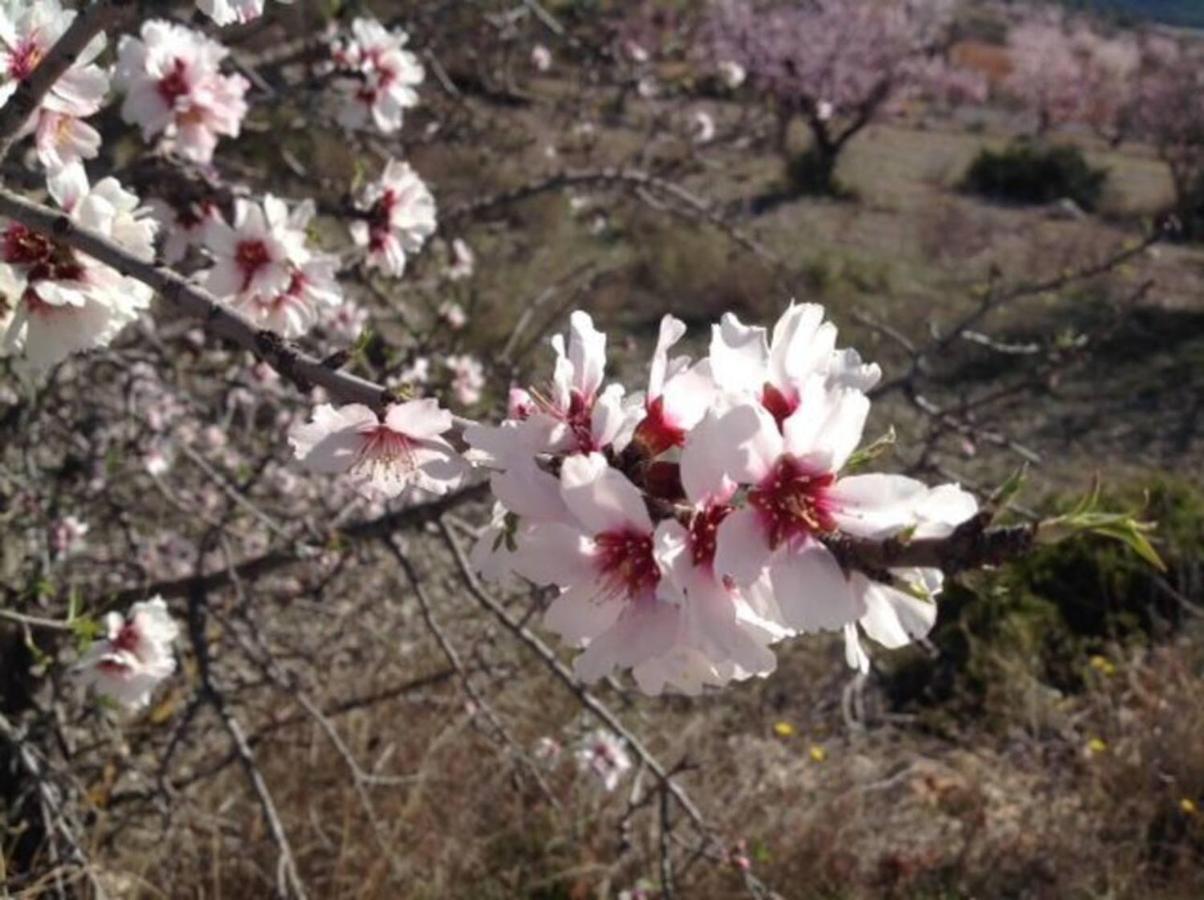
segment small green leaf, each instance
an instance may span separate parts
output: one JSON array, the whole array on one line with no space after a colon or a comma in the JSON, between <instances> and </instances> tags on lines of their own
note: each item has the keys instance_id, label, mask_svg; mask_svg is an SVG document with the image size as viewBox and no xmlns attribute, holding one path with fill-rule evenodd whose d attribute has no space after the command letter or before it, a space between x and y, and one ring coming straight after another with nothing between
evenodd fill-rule
<instances>
[{"instance_id":1,"label":"small green leaf","mask_svg":"<svg viewBox=\"0 0 1204 900\"><path fill-rule=\"evenodd\" d=\"M854 452L849 458L845 467L847 471L852 471L862 467L893 448L897 439L895 430L892 425L887 432L866 446Z\"/></svg>"},{"instance_id":2,"label":"small green leaf","mask_svg":"<svg viewBox=\"0 0 1204 900\"><path fill-rule=\"evenodd\" d=\"M1028 474L1028 463L1024 462L998 487L993 491L988 500L988 506L998 511L1006 510L1025 482Z\"/></svg>"}]
</instances>

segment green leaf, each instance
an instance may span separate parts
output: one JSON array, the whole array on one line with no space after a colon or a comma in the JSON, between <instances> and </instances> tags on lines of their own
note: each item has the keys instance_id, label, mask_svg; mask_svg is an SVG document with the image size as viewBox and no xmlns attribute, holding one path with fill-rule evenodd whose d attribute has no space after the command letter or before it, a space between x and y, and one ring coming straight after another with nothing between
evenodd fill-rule
<instances>
[{"instance_id":1,"label":"green leaf","mask_svg":"<svg viewBox=\"0 0 1204 900\"><path fill-rule=\"evenodd\" d=\"M1147 536L1156 530L1156 523L1140 520L1134 513L1100 511L1101 485L1097 477L1088 492L1069 513L1041 522L1037 532L1038 543L1051 544L1082 534L1096 534L1123 543L1156 569L1165 572L1166 566Z\"/></svg>"},{"instance_id":2,"label":"green leaf","mask_svg":"<svg viewBox=\"0 0 1204 900\"><path fill-rule=\"evenodd\" d=\"M987 505L998 511L1006 510L1025 482L1028 474L1028 463L1024 462L998 487L994 490L988 499Z\"/></svg>"},{"instance_id":3,"label":"green leaf","mask_svg":"<svg viewBox=\"0 0 1204 900\"><path fill-rule=\"evenodd\" d=\"M846 463L845 470L851 472L864 466L893 448L897 439L895 430L892 425L887 432L866 446L856 451L851 455Z\"/></svg>"}]
</instances>

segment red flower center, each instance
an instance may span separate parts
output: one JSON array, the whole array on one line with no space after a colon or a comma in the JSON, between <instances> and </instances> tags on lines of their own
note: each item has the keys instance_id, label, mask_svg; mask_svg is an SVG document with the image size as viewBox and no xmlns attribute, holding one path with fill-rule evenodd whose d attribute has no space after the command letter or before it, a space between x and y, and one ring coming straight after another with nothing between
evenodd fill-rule
<instances>
[{"instance_id":1,"label":"red flower center","mask_svg":"<svg viewBox=\"0 0 1204 900\"><path fill-rule=\"evenodd\" d=\"M186 73L186 66L184 60L176 59L170 72L157 83L157 91L169 107L174 107L178 98L187 95L191 89Z\"/></svg>"},{"instance_id":2,"label":"red flower center","mask_svg":"<svg viewBox=\"0 0 1204 900\"><path fill-rule=\"evenodd\" d=\"M5 230L3 237L3 258L5 262L24 268L27 280L30 284L40 280L79 281L83 274L83 267L76 259L71 249L57 244L46 236L31 230L23 225L14 223Z\"/></svg>"},{"instance_id":3,"label":"red flower center","mask_svg":"<svg viewBox=\"0 0 1204 900\"><path fill-rule=\"evenodd\" d=\"M12 79L20 81L28 77L41 61L45 54L44 49L35 41L31 38L27 38L14 50L10 57L8 73Z\"/></svg>"},{"instance_id":4,"label":"red flower center","mask_svg":"<svg viewBox=\"0 0 1204 900\"><path fill-rule=\"evenodd\" d=\"M243 272L243 289L245 290L258 270L271 263L272 259L266 244L261 240L250 240L240 242L237 247L235 257L236 262Z\"/></svg>"},{"instance_id":5,"label":"red flower center","mask_svg":"<svg viewBox=\"0 0 1204 900\"><path fill-rule=\"evenodd\" d=\"M799 405L798 399L790 397L771 384L767 383L764 386L761 401L762 405L774 418L780 429L787 418L796 411Z\"/></svg>"},{"instance_id":6,"label":"red flower center","mask_svg":"<svg viewBox=\"0 0 1204 900\"><path fill-rule=\"evenodd\" d=\"M123 651L134 653L137 647L139 639L138 629L133 621L128 621L123 624L115 637L110 640L110 645L114 651Z\"/></svg>"},{"instance_id":7,"label":"red flower center","mask_svg":"<svg viewBox=\"0 0 1204 900\"><path fill-rule=\"evenodd\" d=\"M777 464L769 476L748 494L749 502L760 514L769 531L770 546L775 547L792 538L834 531L837 526L831 514L832 505L827 492L836 479L833 473L814 473L807 470L792 458L784 457Z\"/></svg>"},{"instance_id":8,"label":"red flower center","mask_svg":"<svg viewBox=\"0 0 1204 900\"><path fill-rule=\"evenodd\" d=\"M595 537L597 567L609 593L632 599L655 589L660 579L660 573L654 558L652 536L629 529L603 532Z\"/></svg>"},{"instance_id":9,"label":"red flower center","mask_svg":"<svg viewBox=\"0 0 1204 900\"><path fill-rule=\"evenodd\" d=\"M664 395L657 397L647 405L645 417L641 421L634 432L633 439L645 452L650 457L656 457L670 448L684 445L686 436L685 430L671 422L667 417L664 407Z\"/></svg>"},{"instance_id":10,"label":"red flower center","mask_svg":"<svg viewBox=\"0 0 1204 900\"><path fill-rule=\"evenodd\" d=\"M717 531L720 524L730 512L731 508L724 504L716 504L696 513L691 521L689 531L689 544L692 560L696 567L712 568L717 548Z\"/></svg>"}]
</instances>

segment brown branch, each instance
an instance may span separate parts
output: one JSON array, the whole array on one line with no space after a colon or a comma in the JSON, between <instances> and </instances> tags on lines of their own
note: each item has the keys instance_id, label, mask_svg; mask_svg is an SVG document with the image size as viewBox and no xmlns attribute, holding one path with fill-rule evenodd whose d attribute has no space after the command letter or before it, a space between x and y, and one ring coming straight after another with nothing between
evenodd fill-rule
<instances>
[{"instance_id":1,"label":"brown branch","mask_svg":"<svg viewBox=\"0 0 1204 900\"><path fill-rule=\"evenodd\" d=\"M79 14L28 76L18 84L13 94L0 111L0 162L6 158L28 120L40 106L45 96L74 63L89 44L99 35L108 30L120 15L134 6L133 0L96 0Z\"/></svg>"},{"instance_id":2,"label":"brown branch","mask_svg":"<svg viewBox=\"0 0 1204 900\"><path fill-rule=\"evenodd\" d=\"M199 589L207 592L232 584L236 579L255 580L283 567L303 561L308 558L300 545L270 552L208 574L187 576L124 589L104 596L105 606L122 606L158 594L166 599L185 597ZM445 513L463 504L483 499L489 492L488 482L481 482L433 500L334 530L334 535L341 540L355 542L388 536L398 531L415 529L436 521Z\"/></svg>"},{"instance_id":3,"label":"brown branch","mask_svg":"<svg viewBox=\"0 0 1204 900\"><path fill-rule=\"evenodd\" d=\"M207 331L248 351L302 388L322 386L335 401L346 403L361 403L378 410L394 399L392 392L383 386L326 365L320 359L301 350L272 331L259 328L244 316L222 305L218 299L171 270L141 260L113 241L74 223L66 214L30 200L6 188L0 187L0 213L83 253L155 289L167 305L180 315L201 321Z\"/></svg>"},{"instance_id":4,"label":"brown branch","mask_svg":"<svg viewBox=\"0 0 1204 900\"><path fill-rule=\"evenodd\" d=\"M873 578L893 568L938 568L947 575L954 575L968 570L1000 565L1030 552L1034 546L1038 527L1037 523L988 529L992 513L983 511L956 528L948 537L907 540L894 538L878 541L840 537L826 542L844 568L861 571Z\"/></svg>"}]
</instances>

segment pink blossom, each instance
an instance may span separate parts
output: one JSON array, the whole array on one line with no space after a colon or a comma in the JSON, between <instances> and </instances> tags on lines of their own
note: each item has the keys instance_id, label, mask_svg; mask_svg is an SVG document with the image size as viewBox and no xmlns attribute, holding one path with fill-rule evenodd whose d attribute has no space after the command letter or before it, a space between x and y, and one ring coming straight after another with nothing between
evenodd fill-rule
<instances>
[{"instance_id":1,"label":"pink blossom","mask_svg":"<svg viewBox=\"0 0 1204 900\"><path fill-rule=\"evenodd\" d=\"M180 631L168 613L165 601L159 596L133 605L127 619L114 611L105 617L105 636L92 644L79 663L80 678L102 695L111 698L129 709L137 709L145 706L158 683L172 674L176 667L170 647Z\"/></svg>"},{"instance_id":2,"label":"pink blossom","mask_svg":"<svg viewBox=\"0 0 1204 900\"><path fill-rule=\"evenodd\" d=\"M445 360L447 366L451 369L453 374L452 389L459 403L466 405L472 405L480 401L485 384L484 369L481 363L472 356L466 354L449 356Z\"/></svg>"},{"instance_id":3,"label":"pink blossom","mask_svg":"<svg viewBox=\"0 0 1204 900\"><path fill-rule=\"evenodd\" d=\"M388 134L401 128L404 110L417 105L418 95L415 89L424 79L424 70L416 56L403 48L408 41L408 35L401 29L388 30L376 19L358 18L351 23L351 34L335 40L332 52L336 70L347 75L335 83L343 99L336 111L337 118L345 128L363 129L370 121L379 131Z\"/></svg>"},{"instance_id":4,"label":"pink blossom","mask_svg":"<svg viewBox=\"0 0 1204 900\"><path fill-rule=\"evenodd\" d=\"M89 43L44 97L34 115L30 116L19 136L36 133L36 147L40 161L52 172L64 166L97 155L101 137L93 128L78 120L98 112L110 85L108 73L93 62L105 47L105 36L99 35ZM60 0L39 0L33 3L6 4L0 7L0 105L7 103L20 83L26 79L75 18L77 12L63 9Z\"/></svg>"},{"instance_id":5,"label":"pink blossom","mask_svg":"<svg viewBox=\"0 0 1204 900\"><path fill-rule=\"evenodd\" d=\"M367 249L367 265L399 278L404 272L408 255L415 254L436 230L436 211L434 199L427 187L407 163L390 158L379 179L367 185L357 201L357 207L367 214L351 224L351 234L356 244Z\"/></svg>"},{"instance_id":6,"label":"pink blossom","mask_svg":"<svg viewBox=\"0 0 1204 900\"><path fill-rule=\"evenodd\" d=\"M355 404L340 407L324 404L315 408L310 422L294 426L288 435L296 456L310 469L317 472L347 474L355 486L370 495L394 498L411 486L438 495L460 484L466 468L462 459L441 435L452 427L452 417L433 400L422 399L388 405L383 418L366 406Z\"/></svg>"},{"instance_id":7,"label":"pink blossom","mask_svg":"<svg viewBox=\"0 0 1204 900\"><path fill-rule=\"evenodd\" d=\"M125 35L119 45L116 78L119 87L127 93L120 112L124 120L141 126L144 141L162 133L171 148L187 159L199 163L210 163L219 136L237 137L247 109L245 94L250 85L241 75L222 75L219 67L229 50L200 33L180 25L152 19L141 26L141 39Z\"/></svg>"},{"instance_id":8,"label":"pink blossom","mask_svg":"<svg viewBox=\"0 0 1204 900\"><path fill-rule=\"evenodd\" d=\"M546 72L551 68L552 62L552 56L550 50L545 46L541 44L534 47L531 52L531 62L533 67L540 72Z\"/></svg>"},{"instance_id":9,"label":"pink blossom","mask_svg":"<svg viewBox=\"0 0 1204 900\"><path fill-rule=\"evenodd\" d=\"M208 272L204 282L206 289L219 298L229 298L247 292L270 297L288 291L296 268L309 260L304 227L291 217L287 205L269 193L261 204L241 198L236 201L233 227L217 215L207 222L205 243L216 264Z\"/></svg>"},{"instance_id":10,"label":"pink blossom","mask_svg":"<svg viewBox=\"0 0 1204 900\"><path fill-rule=\"evenodd\" d=\"M149 305L151 291L145 285L66 247L18 222L4 225L0 258L0 295L17 299L7 319L0 318L4 331L0 352L18 354L22 366L34 373L40 373L72 353L104 345ZM115 179L107 178L90 188L82 166L78 162L55 173L47 183L52 197L76 224L110 238L142 260L152 260L155 224L145 213L135 195L123 189Z\"/></svg>"},{"instance_id":11,"label":"pink blossom","mask_svg":"<svg viewBox=\"0 0 1204 900\"><path fill-rule=\"evenodd\" d=\"M224 26L239 23L246 23L262 15L266 0L197 0L197 7L212 19L218 25ZM278 0L278 2L289 4L293 0Z\"/></svg>"}]
</instances>

